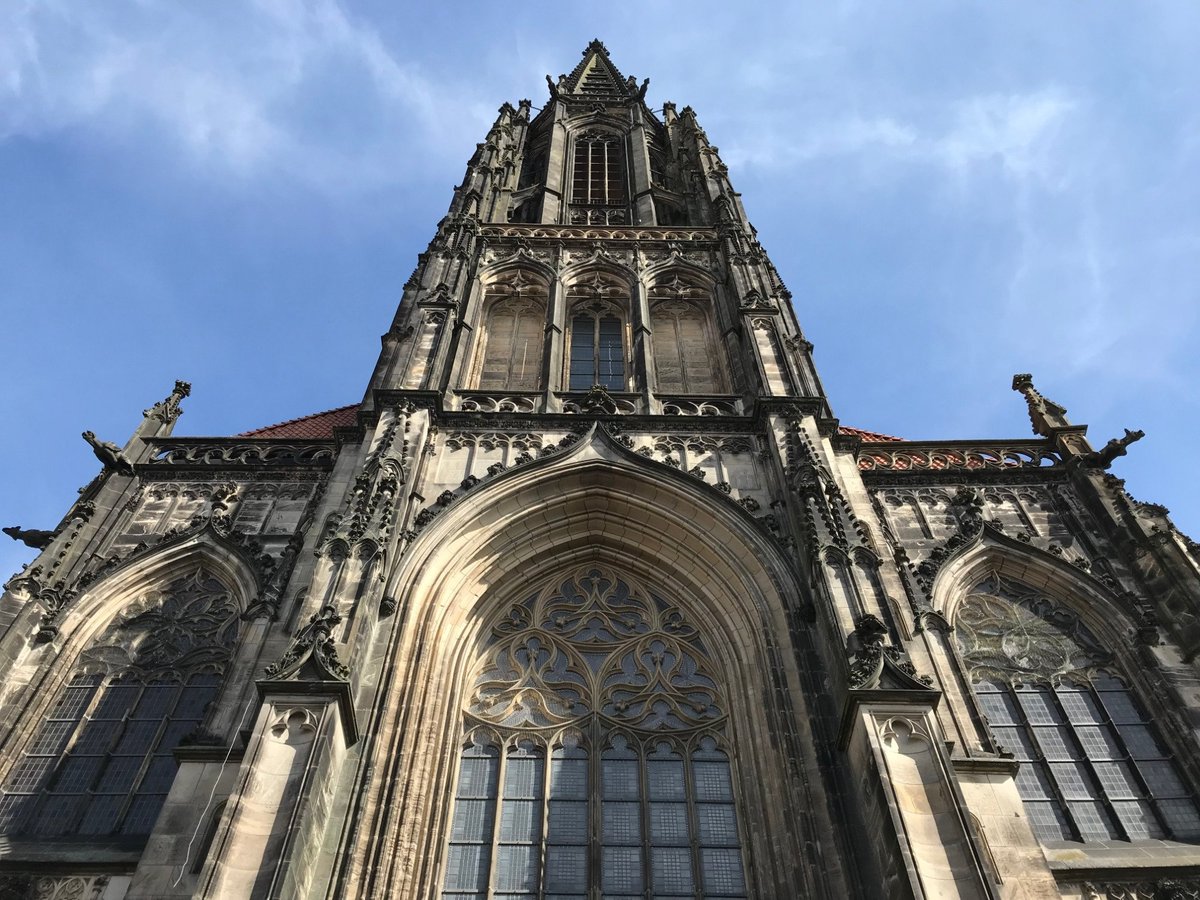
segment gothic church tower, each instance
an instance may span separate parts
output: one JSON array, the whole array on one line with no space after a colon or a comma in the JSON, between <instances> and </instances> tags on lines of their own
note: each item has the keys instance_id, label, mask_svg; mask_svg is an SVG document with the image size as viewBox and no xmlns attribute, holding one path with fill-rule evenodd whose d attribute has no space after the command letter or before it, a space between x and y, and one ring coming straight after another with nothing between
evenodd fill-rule
<instances>
[{"instance_id":1,"label":"gothic church tower","mask_svg":"<svg viewBox=\"0 0 1200 900\"><path fill-rule=\"evenodd\" d=\"M646 82L622 75L597 40L570 73L550 80L545 107L503 104L409 281L361 403L229 438L173 437L188 384L151 408L123 448L84 433L104 468L53 530L8 530L40 552L0 599L0 898L394 898L408 900L682 900L686 898L1183 898L1200 896L1199 722L1200 572L1196 545L1173 528L1163 507L1134 501L1108 470L1140 432L1096 448L1024 374L1013 381L1030 409L1033 438L912 442L841 426L831 412L785 286L757 239L721 159L690 108L649 109Z\"/></svg>"}]
</instances>

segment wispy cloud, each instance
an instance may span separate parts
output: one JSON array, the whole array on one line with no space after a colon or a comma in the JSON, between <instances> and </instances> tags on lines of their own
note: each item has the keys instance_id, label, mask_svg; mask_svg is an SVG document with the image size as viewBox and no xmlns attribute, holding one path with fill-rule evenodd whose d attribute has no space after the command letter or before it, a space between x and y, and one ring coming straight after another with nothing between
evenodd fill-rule
<instances>
[{"instance_id":1,"label":"wispy cloud","mask_svg":"<svg viewBox=\"0 0 1200 900\"><path fill-rule=\"evenodd\" d=\"M67 129L88 128L130 144L150 130L165 134L169 141L144 140L145 147L161 149L173 143L183 161L217 175L244 177L273 172L331 190L374 187L397 180L398 160L420 164L407 137L421 133L420 149L435 159L442 146L460 151L478 132L479 122L438 114L451 95L463 100L460 86L438 82L414 62L404 61L387 48L374 28L353 19L333 0L260 0L222 15L199 16L188 6L150 0L136 5L28 2L9 7L0 30L0 139L42 136Z\"/></svg>"}]
</instances>

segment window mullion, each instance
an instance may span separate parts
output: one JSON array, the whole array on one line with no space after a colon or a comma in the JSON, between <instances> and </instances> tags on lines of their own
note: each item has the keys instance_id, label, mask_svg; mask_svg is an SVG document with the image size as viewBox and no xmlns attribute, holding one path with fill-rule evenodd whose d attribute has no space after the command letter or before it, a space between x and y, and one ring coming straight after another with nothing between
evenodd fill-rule
<instances>
[{"instance_id":1,"label":"window mullion","mask_svg":"<svg viewBox=\"0 0 1200 900\"><path fill-rule=\"evenodd\" d=\"M693 769L694 765L693 755L697 744L693 741L682 747L681 752L684 774L686 807L688 822L693 883L696 900L704 900L704 884L700 850L699 819L697 807L697 791Z\"/></svg>"},{"instance_id":2,"label":"window mullion","mask_svg":"<svg viewBox=\"0 0 1200 900\"><path fill-rule=\"evenodd\" d=\"M505 783L509 748L510 744L508 739L502 739L499 744L499 757L497 773L496 801L494 805L493 815L491 848L488 869L487 898L495 898L498 869L501 822L505 793Z\"/></svg>"},{"instance_id":3,"label":"window mullion","mask_svg":"<svg viewBox=\"0 0 1200 900\"><path fill-rule=\"evenodd\" d=\"M593 716L589 724L590 744L588 757L590 777L588 805L589 805L589 839L588 843L589 883L589 900L602 900L602 804L600 800L603 788L602 781L602 739L598 716Z\"/></svg>"}]
</instances>

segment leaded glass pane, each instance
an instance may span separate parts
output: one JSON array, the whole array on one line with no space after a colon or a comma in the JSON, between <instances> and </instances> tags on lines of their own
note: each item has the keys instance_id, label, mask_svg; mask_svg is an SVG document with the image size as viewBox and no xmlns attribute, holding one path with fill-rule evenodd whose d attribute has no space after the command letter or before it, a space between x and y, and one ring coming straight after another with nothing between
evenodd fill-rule
<instances>
[{"instance_id":1,"label":"leaded glass pane","mask_svg":"<svg viewBox=\"0 0 1200 900\"><path fill-rule=\"evenodd\" d=\"M460 799L456 804L451 830L451 840L457 842L490 842L491 832L495 814L495 800L483 800Z\"/></svg>"},{"instance_id":2,"label":"leaded glass pane","mask_svg":"<svg viewBox=\"0 0 1200 900\"><path fill-rule=\"evenodd\" d=\"M566 844L586 843L588 836L588 805L586 801L561 801L551 800L549 808L549 817L547 835L550 842Z\"/></svg>"},{"instance_id":3,"label":"leaded glass pane","mask_svg":"<svg viewBox=\"0 0 1200 900\"><path fill-rule=\"evenodd\" d=\"M730 781L728 764L724 762L706 761L697 760L692 763L696 789L696 800L701 801L732 801L732 789Z\"/></svg>"},{"instance_id":4,"label":"leaded glass pane","mask_svg":"<svg viewBox=\"0 0 1200 900\"><path fill-rule=\"evenodd\" d=\"M689 831L686 803L650 803L649 808L650 832L651 842L657 845L685 845L689 843Z\"/></svg>"},{"instance_id":5,"label":"leaded glass pane","mask_svg":"<svg viewBox=\"0 0 1200 900\"><path fill-rule=\"evenodd\" d=\"M1149 727L1142 725L1124 724L1117 727L1117 731L1132 757L1136 759L1157 758L1165 756L1166 754L1153 732Z\"/></svg>"},{"instance_id":6,"label":"leaded glass pane","mask_svg":"<svg viewBox=\"0 0 1200 900\"><path fill-rule=\"evenodd\" d=\"M1104 840L1119 837L1118 833L1109 816L1100 803L1092 801L1068 801L1068 807L1083 840Z\"/></svg>"},{"instance_id":7,"label":"leaded glass pane","mask_svg":"<svg viewBox=\"0 0 1200 900\"><path fill-rule=\"evenodd\" d=\"M1137 723L1145 720L1137 705L1127 691L1106 691L1099 695L1102 702L1114 723Z\"/></svg>"},{"instance_id":8,"label":"leaded glass pane","mask_svg":"<svg viewBox=\"0 0 1200 900\"><path fill-rule=\"evenodd\" d=\"M540 837L542 808L541 800L511 800L505 799L501 818L500 837L501 842L524 842L535 841Z\"/></svg>"},{"instance_id":9,"label":"leaded glass pane","mask_svg":"<svg viewBox=\"0 0 1200 900\"><path fill-rule=\"evenodd\" d=\"M603 759L602 764L602 795L605 800L637 799L640 795L639 779L638 772L639 767L637 760L621 760Z\"/></svg>"},{"instance_id":10,"label":"leaded glass pane","mask_svg":"<svg viewBox=\"0 0 1200 900\"><path fill-rule=\"evenodd\" d=\"M683 800L686 795L683 760L660 760L652 759L648 762L647 773L648 797L652 800Z\"/></svg>"},{"instance_id":11,"label":"leaded glass pane","mask_svg":"<svg viewBox=\"0 0 1200 900\"><path fill-rule=\"evenodd\" d=\"M700 804L697 809L700 842L706 845L725 846L737 844L738 840L735 810L731 805L721 804Z\"/></svg>"},{"instance_id":12,"label":"leaded glass pane","mask_svg":"<svg viewBox=\"0 0 1200 900\"><path fill-rule=\"evenodd\" d=\"M604 801L602 808L602 834L605 844L628 844L641 843L641 805L637 802L622 802Z\"/></svg>"},{"instance_id":13,"label":"leaded glass pane","mask_svg":"<svg viewBox=\"0 0 1200 900\"><path fill-rule=\"evenodd\" d=\"M616 891L641 891L643 887L642 862L642 851L640 847L604 847L602 854L602 887L606 893Z\"/></svg>"},{"instance_id":14,"label":"leaded glass pane","mask_svg":"<svg viewBox=\"0 0 1200 900\"><path fill-rule=\"evenodd\" d=\"M1063 720L1054 701L1053 692L1047 688L1018 691L1017 696L1028 722L1033 725L1046 724L1057 724Z\"/></svg>"},{"instance_id":15,"label":"leaded glass pane","mask_svg":"<svg viewBox=\"0 0 1200 900\"><path fill-rule=\"evenodd\" d=\"M1025 727L1004 727L1002 728L993 728L993 734L997 744L1015 755L1016 759L1025 760L1037 759L1038 754L1032 738Z\"/></svg>"},{"instance_id":16,"label":"leaded glass pane","mask_svg":"<svg viewBox=\"0 0 1200 900\"><path fill-rule=\"evenodd\" d=\"M711 896L737 896L746 892L740 851L735 849L704 848L700 850L701 866L704 890Z\"/></svg>"},{"instance_id":17,"label":"leaded glass pane","mask_svg":"<svg viewBox=\"0 0 1200 900\"><path fill-rule=\"evenodd\" d=\"M691 851L687 847L679 848L672 847L664 848L655 847L651 851L651 863L652 885L656 893L685 893L693 890Z\"/></svg>"},{"instance_id":18,"label":"leaded glass pane","mask_svg":"<svg viewBox=\"0 0 1200 900\"><path fill-rule=\"evenodd\" d=\"M1024 802L1025 809L1034 832L1040 841L1055 841L1072 839L1074 835L1058 802L1033 801L1026 798Z\"/></svg>"},{"instance_id":19,"label":"leaded glass pane","mask_svg":"<svg viewBox=\"0 0 1200 900\"><path fill-rule=\"evenodd\" d=\"M1065 710L1069 721L1073 723L1103 723L1106 719L1104 712L1094 695L1091 692L1061 688L1056 692L1060 702Z\"/></svg>"},{"instance_id":20,"label":"leaded glass pane","mask_svg":"<svg viewBox=\"0 0 1200 900\"><path fill-rule=\"evenodd\" d=\"M1095 762L1093 768L1104 792L1110 799L1129 799L1142 797L1143 793L1130 765L1119 762Z\"/></svg>"},{"instance_id":21,"label":"leaded glass pane","mask_svg":"<svg viewBox=\"0 0 1200 900\"><path fill-rule=\"evenodd\" d=\"M1146 783L1152 795L1159 797L1186 796L1188 792L1179 776L1173 763L1166 761L1160 762L1140 762L1137 767Z\"/></svg>"},{"instance_id":22,"label":"leaded glass pane","mask_svg":"<svg viewBox=\"0 0 1200 900\"><path fill-rule=\"evenodd\" d=\"M992 725L1016 724L1022 721L1020 711L1011 695L1006 692L1001 693L992 691L984 692L980 691L977 696L982 711Z\"/></svg>"},{"instance_id":23,"label":"leaded glass pane","mask_svg":"<svg viewBox=\"0 0 1200 900\"><path fill-rule=\"evenodd\" d=\"M583 847L550 845L547 849L545 886L547 891L566 892L584 892L587 887L587 849Z\"/></svg>"},{"instance_id":24,"label":"leaded glass pane","mask_svg":"<svg viewBox=\"0 0 1200 900\"><path fill-rule=\"evenodd\" d=\"M1045 758L1052 760L1061 760L1078 759L1080 754L1070 736L1068 728L1060 726L1045 726L1032 729Z\"/></svg>"},{"instance_id":25,"label":"leaded glass pane","mask_svg":"<svg viewBox=\"0 0 1200 900\"><path fill-rule=\"evenodd\" d=\"M450 891L461 890L484 891L487 887L488 870L490 859L490 846L466 845L451 845L449 849L446 881L445 888Z\"/></svg>"},{"instance_id":26,"label":"leaded glass pane","mask_svg":"<svg viewBox=\"0 0 1200 900\"><path fill-rule=\"evenodd\" d=\"M1190 799L1167 799L1159 802L1158 807L1173 837L1182 840L1195 840L1200 838L1200 814L1194 801Z\"/></svg>"},{"instance_id":27,"label":"leaded glass pane","mask_svg":"<svg viewBox=\"0 0 1200 900\"><path fill-rule=\"evenodd\" d=\"M1076 736L1083 746L1085 755L1089 758L1098 760L1103 759L1113 759L1121 757L1123 753L1112 728L1108 726L1081 726L1076 729Z\"/></svg>"},{"instance_id":28,"label":"leaded glass pane","mask_svg":"<svg viewBox=\"0 0 1200 900\"><path fill-rule=\"evenodd\" d=\"M523 845L502 845L497 849L496 882L497 889L503 891L522 890L533 891L537 889L537 858L534 847Z\"/></svg>"},{"instance_id":29,"label":"leaded glass pane","mask_svg":"<svg viewBox=\"0 0 1200 900\"><path fill-rule=\"evenodd\" d=\"M1051 799L1055 797L1054 791L1044 764L1033 762L1025 762L1021 764L1016 778L1016 782L1019 792L1024 799Z\"/></svg>"},{"instance_id":30,"label":"leaded glass pane","mask_svg":"<svg viewBox=\"0 0 1200 900\"><path fill-rule=\"evenodd\" d=\"M1139 839L1160 838L1165 836L1162 829L1155 816L1149 803L1144 801L1117 801L1112 804L1114 810L1118 816L1130 839Z\"/></svg>"}]
</instances>

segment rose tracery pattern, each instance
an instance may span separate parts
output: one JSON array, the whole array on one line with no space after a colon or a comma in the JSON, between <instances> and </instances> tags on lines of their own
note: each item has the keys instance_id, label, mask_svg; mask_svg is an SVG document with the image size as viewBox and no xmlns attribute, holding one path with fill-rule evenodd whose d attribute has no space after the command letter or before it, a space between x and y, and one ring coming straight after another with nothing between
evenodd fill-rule
<instances>
[{"instance_id":1,"label":"rose tracery pattern","mask_svg":"<svg viewBox=\"0 0 1200 900\"><path fill-rule=\"evenodd\" d=\"M679 610L648 590L596 568L559 582L507 610L493 628L490 647L468 703L468 715L485 722L511 727L556 727L596 713L612 723L645 730L685 730L712 724L723 718L714 680L707 674L704 648L696 631Z\"/></svg>"},{"instance_id":2,"label":"rose tracery pattern","mask_svg":"<svg viewBox=\"0 0 1200 900\"><path fill-rule=\"evenodd\" d=\"M1111 655L1074 613L1024 585L993 575L980 584L965 600L958 613L955 623L962 656L976 680L987 678L1005 681L1051 681L1083 678L1111 659Z\"/></svg>"}]
</instances>

